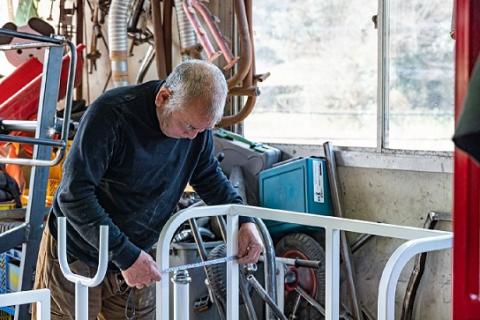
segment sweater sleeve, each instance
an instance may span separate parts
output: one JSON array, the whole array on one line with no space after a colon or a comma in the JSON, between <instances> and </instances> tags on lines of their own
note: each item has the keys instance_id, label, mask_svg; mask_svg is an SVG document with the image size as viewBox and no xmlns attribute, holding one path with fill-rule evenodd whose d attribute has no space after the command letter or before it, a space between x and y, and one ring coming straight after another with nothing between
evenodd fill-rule
<instances>
[{"instance_id":1,"label":"sweater sleeve","mask_svg":"<svg viewBox=\"0 0 480 320\"><path fill-rule=\"evenodd\" d=\"M205 133L206 137L204 146L201 152L198 163L190 180L190 184L205 202L207 205L232 204L243 204L243 200L222 171L217 160L214 155L213 146L213 137L210 130ZM249 217L240 217L240 223L253 222L253 219Z\"/></svg>"},{"instance_id":2,"label":"sweater sleeve","mask_svg":"<svg viewBox=\"0 0 480 320\"><path fill-rule=\"evenodd\" d=\"M123 271L132 265L140 254L140 248L133 244L111 219L108 212L101 206L96 195L96 189L108 168L118 141L118 121L111 106L94 103L85 114L76 135L71 149L65 162L62 182L57 195L57 201L60 209L67 219L67 223L88 243L98 250L99 240L99 225L109 225L109 256L114 264Z\"/></svg>"}]
</instances>

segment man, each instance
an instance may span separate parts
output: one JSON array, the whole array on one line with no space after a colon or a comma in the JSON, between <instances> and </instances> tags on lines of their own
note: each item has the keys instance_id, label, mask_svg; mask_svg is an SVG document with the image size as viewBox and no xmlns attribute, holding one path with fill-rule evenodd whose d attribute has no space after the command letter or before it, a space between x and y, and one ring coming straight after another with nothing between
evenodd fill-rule
<instances>
[{"instance_id":1,"label":"man","mask_svg":"<svg viewBox=\"0 0 480 320\"><path fill-rule=\"evenodd\" d=\"M163 226L170 216L188 181L207 204L242 203L241 199L221 171L214 156L211 128L220 120L227 95L226 81L220 70L212 64L198 60L191 60L178 65L165 82L153 81L141 85L114 89L99 97L88 109L81 122L63 169L63 175L40 246L35 283L36 288L49 287L52 297L52 319L74 318L74 284L67 281L61 273L56 250L57 217L65 216L67 220L67 248L71 271L91 277L96 271L100 225L109 225L109 268L103 284L89 290L89 319L124 319L135 313L137 319L155 319L155 282L162 280L156 264L148 253L156 242ZM240 216L239 243L239 263L256 262L262 249L259 235L251 219Z\"/></svg>"}]
</instances>

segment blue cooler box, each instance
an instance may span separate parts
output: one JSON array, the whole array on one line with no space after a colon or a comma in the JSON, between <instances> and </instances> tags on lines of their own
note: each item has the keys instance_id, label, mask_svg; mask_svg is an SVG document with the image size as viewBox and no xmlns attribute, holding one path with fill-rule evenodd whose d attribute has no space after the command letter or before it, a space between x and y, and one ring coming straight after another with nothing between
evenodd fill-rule
<instances>
[{"instance_id":1,"label":"blue cooler box","mask_svg":"<svg viewBox=\"0 0 480 320\"><path fill-rule=\"evenodd\" d=\"M269 208L325 215L332 215L333 211L326 167L326 160L318 157L310 157L293 160L288 162L260 172L259 177L259 194L260 206ZM306 226L291 224L269 220L265 220L266 225L273 236L281 233L298 232L299 230L308 229Z\"/></svg>"}]
</instances>

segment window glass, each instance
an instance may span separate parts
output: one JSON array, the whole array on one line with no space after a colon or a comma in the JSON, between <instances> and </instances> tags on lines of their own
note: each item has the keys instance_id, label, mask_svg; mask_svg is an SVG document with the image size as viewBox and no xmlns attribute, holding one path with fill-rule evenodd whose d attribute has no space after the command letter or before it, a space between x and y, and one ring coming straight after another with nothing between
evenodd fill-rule
<instances>
[{"instance_id":1,"label":"window glass","mask_svg":"<svg viewBox=\"0 0 480 320\"><path fill-rule=\"evenodd\" d=\"M390 2L389 78L389 98L388 129L386 141L389 148L402 149L442 150L453 151L453 146L451 139L454 127L454 42L450 36L452 9L452 1L438 0L425 1L421 0L395 0Z\"/></svg>"},{"instance_id":2,"label":"window glass","mask_svg":"<svg viewBox=\"0 0 480 320\"><path fill-rule=\"evenodd\" d=\"M263 0L254 2L253 16L257 73L271 72L271 76L260 85L261 94L258 98L254 111L245 121L244 133L246 137L256 141L317 144L329 139L338 145L359 146L376 146L377 60L377 32L371 18L377 11L377 1L325 0Z\"/></svg>"}]
</instances>

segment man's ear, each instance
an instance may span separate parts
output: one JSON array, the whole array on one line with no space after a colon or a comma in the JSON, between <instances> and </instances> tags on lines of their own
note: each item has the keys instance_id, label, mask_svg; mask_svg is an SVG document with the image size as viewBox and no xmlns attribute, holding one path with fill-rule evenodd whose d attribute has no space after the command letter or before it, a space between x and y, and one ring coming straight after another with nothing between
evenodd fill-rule
<instances>
[{"instance_id":1,"label":"man's ear","mask_svg":"<svg viewBox=\"0 0 480 320\"><path fill-rule=\"evenodd\" d=\"M54 29L50 24L45 21L41 19L36 17L33 17L29 19L28 23L29 27L41 34L45 36L50 36L50 35L55 33Z\"/></svg>"},{"instance_id":2,"label":"man's ear","mask_svg":"<svg viewBox=\"0 0 480 320\"><path fill-rule=\"evenodd\" d=\"M13 39L12 37L1 35L0 38L0 45L2 45L9 44ZM14 31L18 30L17 29L17 26L13 23L11 22L9 22L2 26L2 28L7 29Z\"/></svg>"},{"instance_id":3,"label":"man's ear","mask_svg":"<svg viewBox=\"0 0 480 320\"><path fill-rule=\"evenodd\" d=\"M155 99L155 103L157 107L162 105L168 100L171 95L171 91L168 88L162 87L157 94Z\"/></svg>"}]
</instances>

